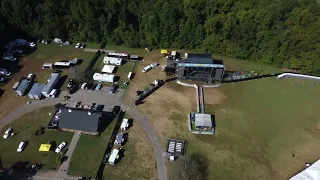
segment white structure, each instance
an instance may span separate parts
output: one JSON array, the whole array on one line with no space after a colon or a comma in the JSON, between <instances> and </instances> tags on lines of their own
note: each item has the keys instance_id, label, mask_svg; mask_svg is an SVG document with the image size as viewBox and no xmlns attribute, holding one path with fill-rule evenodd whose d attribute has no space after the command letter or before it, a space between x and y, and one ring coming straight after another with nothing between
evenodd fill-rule
<instances>
[{"instance_id":1,"label":"white structure","mask_svg":"<svg viewBox=\"0 0 320 180\"><path fill-rule=\"evenodd\" d=\"M56 43L62 43L62 40L58 38L55 38L53 41Z\"/></svg>"},{"instance_id":2,"label":"white structure","mask_svg":"<svg viewBox=\"0 0 320 180\"><path fill-rule=\"evenodd\" d=\"M53 64L51 63L44 63L42 67L42 69L52 69L53 68Z\"/></svg>"},{"instance_id":3,"label":"white structure","mask_svg":"<svg viewBox=\"0 0 320 180\"><path fill-rule=\"evenodd\" d=\"M210 128L208 129L212 128L212 122L211 115L209 114L195 114L195 127L198 128Z\"/></svg>"},{"instance_id":4,"label":"white structure","mask_svg":"<svg viewBox=\"0 0 320 180\"><path fill-rule=\"evenodd\" d=\"M128 54L126 53L121 53L109 52L108 55L110 57L118 57L127 58L128 56Z\"/></svg>"},{"instance_id":5,"label":"white structure","mask_svg":"<svg viewBox=\"0 0 320 180\"><path fill-rule=\"evenodd\" d=\"M119 67L122 63L122 58L111 57L105 56L103 62L106 64L110 64L119 65Z\"/></svg>"},{"instance_id":6,"label":"white structure","mask_svg":"<svg viewBox=\"0 0 320 180\"><path fill-rule=\"evenodd\" d=\"M290 180L319 180L320 178L320 160L317 160L317 161L307 168L294 176L289 179Z\"/></svg>"},{"instance_id":7,"label":"white structure","mask_svg":"<svg viewBox=\"0 0 320 180\"><path fill-rule=\"evenodd\" d=\"M114 78L115 76L110 74L106 74L94 73L93 78L93 80L101 82L114 82Z\"/></svg>"},{"instance_id":8,"label":"white structure","mask_svg":"<svg viewBox=\"0 0 320 180\"><path fill-rule=\"evenodd\" d=\"M114 164L117 158L118 159L119 158L118 153L119 155L119 150L117 149L113 149L109 158L108 161L109 164L114 165Z\"/></svg>"},{"instance_id":9,"label":"white structure","mask_svg":"<svg viewBox=\"0 0 320 180\"><path fill-rule=\"evenodd\" d=\"M284 73L279 75L278 74L277 79L280 79L286 77L293 77L305 79L316 80L320 80L320 77L307 75L300 74L290 73Z\"/></svg>"},{"instance_id":10,"label":"white structure","mask_svg":"<svg viewBox=\"0 0 320 180\"><path fill-rule=\"evenodd\" d=\"M132 77L132 72L129 72L128 76L128 80L130 80Z\"/></svg>"},{"instance_id":11,"label":"white structure","mask_svg":"<svg viewBox=\"0 0 320 180\"><path fill-rule=\"evenodd\" d=\"M63 67L69 67L70 66L70 62L56 62L52 65L56 66L60 67L58 66Z\"/></svg>"},{"instance_id":12,"label":"white structure","mask_svg":"<svg viewBox=\"0 0 320 180\"><path fill-rule=\"evenodd\" d=\"M101 72L108 73L113 73L113 72L115 68L115 66L111 65L104 65L104 66Z\"/></svg>"},{"instance_id":13,"label":"white structure","mask_svg":"<svg viewBox=\"0 0 320 180\"><path fill-rule=\"evenodd\" d=\"M121 124L120 129L123 131L127 130L127 129L129 126L129 121L128 123L129 120L125 118L124 118Z\"/></svg>"}]
</instances>

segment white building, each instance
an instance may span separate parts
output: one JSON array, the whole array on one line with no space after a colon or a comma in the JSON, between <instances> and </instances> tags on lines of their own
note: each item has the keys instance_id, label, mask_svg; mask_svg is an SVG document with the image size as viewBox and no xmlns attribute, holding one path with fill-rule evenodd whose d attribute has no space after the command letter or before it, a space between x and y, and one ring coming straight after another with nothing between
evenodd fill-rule
<instances>
[{"instance_id":1,"label":"white building","mask_svg":"<svg viewBox=\"0 0 320 180\"><path fill-rule=\"evenodd\" d=\"M114 78L115 76L110 74L106 74L94 73L93 78L93 80L101 82L114 82Z\"/></svg>"},{"instance_id":2,"label":"white building","mask_svg":"<svg viewBox=\"0 0 320 180\"><path fill-rule=\"evenodd\" d=\"M108 73L113 73L113 72L115 68L115 66L109 65L104 65L104 66L101 72Z\"/></svg>"},{"instance_id":3,"label":"white building","mask_svg":"<svg viewBox=\"0 0 320 180\"><path fill-rule=\"evenodd\" d=\"M121 65L123 60L121 59L123 58L111 57L105 56L103 62L104 60L104 64L110 64L119 65L120 66Z\"/></svg>"}]
</instances>

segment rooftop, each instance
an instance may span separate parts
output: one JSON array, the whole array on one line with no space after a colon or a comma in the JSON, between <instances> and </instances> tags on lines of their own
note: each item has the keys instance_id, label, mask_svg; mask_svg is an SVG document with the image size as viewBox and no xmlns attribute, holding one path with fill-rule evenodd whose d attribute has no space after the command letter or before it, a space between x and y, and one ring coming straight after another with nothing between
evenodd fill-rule
<instances>
[{"instance_id":1,"label":"rooftop","mask_svg":"<svg viewBox=\"0 0 320 180\"><path fill-rule=\"evenodd\" d=\"M92 132L98 132L99 125L99 121L102 115L102 112L92 110L88 109L83 109L71 108L63 107L65 108L61 108L61 111L59 119L58 127L61 128L77 130L81 131Z\"/></svg>"},{"instance_id":2,"label":"rooftop","mask_svg":"<svg viewBox=\"0 0 320 180\"><path fill-rule=\"evenodd\" d=\"M211 115L209 114L195 114L195 126L198 127L203 127L212 128L213 124Z\"/></svg>"},{"instance_id":3,"label":"rooftop","mask_svg":"<svg viewBox=\"0 0 320 180\"><path fill-rule=\"evenodd\" d=\"M186 58L185 60L178 63L177 66L183 67L192 66L208 67L223 68L224 68L223 62L220 60L215 60L213 59L211 54L187 54Z\"/></svg>"}]
</instances>

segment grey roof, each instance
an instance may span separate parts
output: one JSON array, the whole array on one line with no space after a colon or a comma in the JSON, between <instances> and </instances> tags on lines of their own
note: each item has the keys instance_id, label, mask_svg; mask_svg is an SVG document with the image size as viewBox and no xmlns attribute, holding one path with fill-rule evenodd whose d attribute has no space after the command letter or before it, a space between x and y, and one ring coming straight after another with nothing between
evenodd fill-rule
<instances>
[{"instance_id":1,"label":"grey roof","mask_svg":"<svg viewBox=\"0 0 320 180\"><path fill-rule=\"evenodd\" d=\"M34 83L28 94L28 95L33 96L34 95L36 90L38 89L40 84L38 83Z\"/></svg>"},{"instance_id":2,"label":"grey roof","mask_svg":"<svg viewBox=\"0 0 320 180\"><path fill-rule=\"evenodd\" d=\"M60 77L60 74L56 73L52 73L50 76L49 82L47 84L43 89L42 92L45 92L50 93L50 91L54 88L51 86L54 86L56 82L56 79Z\"/></svg>"},{"instance_id":3,"label":"grey roof","mask_svg":"<svg viewBox=\"0 0 320 180\"><path fill-rule=\"evenodd\" d=\"M99 124L99 120L102 115L102 112L95 111L86 109L84 109L68 108L66 107L61 109L61 113L59 119L58 127L61 128L71 129L76 130L90 132L98 132ZM71 109L71 113L67 110ZM91 115L88 114L88 112L91 112Z\"/></svg>"},{"instance_id":4,"label":"grey roof","mask_svg":"<svg viewBox=\"0 0 320 180\"><path fill-rule=\"evenodd\" d=\"M47 85L44 84L39 84L38 88L34 91L33 95L36 96L41 96L43 88Z\"/></svg>"},{"instance_id":5,"label":"grey roof","mask_svg":"<svg viewBox=\"0 0 320 180\"><path fill-rule=\"evenodd\" d=\"M192 66L196 66L198 64L205 65L207 65L203 67L210 67L223 68L223 62L220 60L215 60L213 59L211 54L188 54L187 58L183 61L182 61L177 64L178 68L180 66L188 66L189 63Z\"/></svg>"},{"instance_id":6,"label":"grey roof","mask_svg":"<svg viewBox=\"0 0 320 180\"><path fill-rule=\"evenodd\" d=\"M195 114L195 126L198 127L207 127L211 128L212 126L212 118L211 116L213 115L207 114Z\"/></svg>"},{"instance_id":7,"label":"grey roof","mask_svg":"<svg viewBox=\"0 0 320 180\"><path fill-rule=\"evenodd\" d=\"M26 79L22 80L22 81L16 91L19 92L20 90L20 92L25 89L29 86L29 81Z\"/></svg>"},{"instance_id":8,"label":"grey roof","mask_svg":"<svg viewBox=\"0 0 320 180\"><path fill-rule=\"evenodd\" d=\"M131 55L130 58L139 58L139 56L137 55Z\"/></svg>"}]
</instances>

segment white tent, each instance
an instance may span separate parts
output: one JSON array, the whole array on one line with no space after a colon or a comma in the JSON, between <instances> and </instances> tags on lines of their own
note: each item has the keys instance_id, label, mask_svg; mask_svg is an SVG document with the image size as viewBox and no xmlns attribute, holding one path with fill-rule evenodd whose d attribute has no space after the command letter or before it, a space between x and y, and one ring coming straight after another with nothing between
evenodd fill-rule
<instances>
[{"instance_id":1,"label":"white tent","mask_svg":"<svg viewBox=\"0 0 320 180\"><path fill-rule=\"evenodd\" d=\"M288 180L319 180L320 178L320 159L318 160L310 166L304 170L297 174Z\"/></svg>"},{"instance_id":2,"label":"white tent","mask_svg":"<svg viewBox=\"0 0 320 180\"><path fill-rule=\"evenodd\" d=\"M108 65L104 65L103 70L102 68L102 72L108 73L112 73L114 71L115 67L116 66Z\"/></svg>"}]
</instances>

